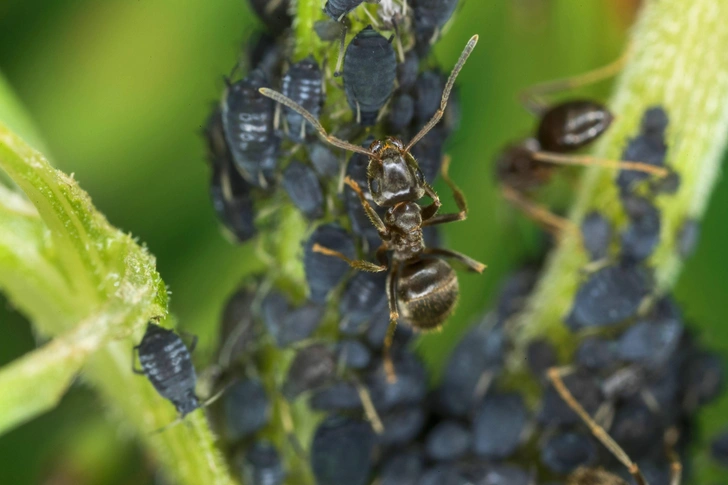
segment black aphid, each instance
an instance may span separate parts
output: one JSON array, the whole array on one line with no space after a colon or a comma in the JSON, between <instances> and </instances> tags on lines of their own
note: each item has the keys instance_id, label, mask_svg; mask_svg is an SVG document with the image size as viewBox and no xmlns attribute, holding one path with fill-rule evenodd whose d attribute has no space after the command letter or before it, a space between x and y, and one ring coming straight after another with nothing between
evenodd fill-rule
<instances>
[{"instance_id":1,"label":"black aphid","mask_svg":"<svg viewBox=\"0 0 728 485\"><path fill-rule=\"evenodd\" d=\"M593 464L597 458L597 448L592 438L588 435L576 432L564 432L566 433L557 434L546 440L541 449L541 461L551 470L557 473L567 474L575 470L580 467L587 467Z\"/></svg>"},{"instance_id":2,"label":"black aphid","mask_svg":"<svg viewBox=\"0 0 728 485\"><path fill-rule=\"evenodd\" d=\"M492 464L483 464L467 467L460 473L467 479L466 481L456 482L458 485L466 483L474 483L486 485L530 485L534 483L534 479L532 474L521 468L513 465L501 463L496 463Z\"/></svg>"},{"instance_id":3,"label":"black aphid","mask_svg":"<svg viewBox=\"0 0 728 485\"><path fill-rule=\"evenodd\" d=\"M276 1L270 0L249 0L253 9L262 21L271 32L276 35L280 34L291 25L292 19L289 13L290 0L280 0Z\"/></svg>"},{"instance_id":4,"label":"black aphid","mask_svg":"<svg viewBox=\"0 0 728 485\"><path fill-rule=\"evenodd\" d=\"M262 71L266 75L267 79L276 79L280 78L283 56L283 52L275 37L267 33L259 33L249 42L247 52L248 56L249 70L258 69Z\"/></svg>"},{"instance_id":5,"label":"black aphid","mask_svg":"<svg viewBox=\"0 0 728 485\"><path fill-rule=\"evenodd\" d=\"M390 130L394 133L398 134L402 134L412 121L414 116L415 102L413 98L408 93L399 93L394 96L389 109L388 122Z\"/></svg>"},{"instance_id":6,"label":"black aphid","mask_svg":"<svg viewBox=\"0 0 728 485\"><path fill-rule=\"evenodd\" d=\"M370 26L366 26L349 44L344 57L343 70L343 76L344 86L348 102L355 115L357 122L364 126L370 126L375 123L380 110L392 94L397 66L394 50L389 41Z\"/></svg>"},{"instance_id":7,"label":"black aphid","mask_svg":"<svg viewBox=\"0 0 728 485\"><path fill-rule=\"evenodd\" d=\"M332 19L337 21L364 2L366 0L328 0L325 5L323 11Z\"/></svg>"},{"instance_id":8,"label":"black aphid","mask_svg":"<svg viewBox=\"0 0 728 485\"><path fill-rule=\"evenodd\" d=\"M414 405L397 408L381 415L382 423L384 430L381 434L377 435L377 441L380 445L389 447L403 445L412 441L420 434L425 424L427 418L427 414L421 405Z\"/></svg>"},{"instance_id":9,"label":"black aphid","mask_svg":"<svg viewBox=\"0 0 728 485\"><path fill-rule=\"evenodd\" d=\"M370 425L366 422L338 416L330 416L320 424L315 433L310 452L311 467L315 476L317 485L365 485L368 481L372 468L375 439L374 433Z\"/></svg>"},{"instance_id":10,"label":"black aphid","mask_svg":"<svg viewBox=\"0 0 728 485\"><path fill-rule=\"evenodd\" d=\"M355 248L352 240L345 230L335 224L327 224L318 227L309 238L304 247L304 266L306 277L310 292L309 299L317 303L324 303L329 292L338 285L349 270L349 266L346 262L312 251L314 243L340 252L352 259L355 257Z\"/></svg>"},{"instance_id":11,"label":"black aphid","mask_svg":"<svg viewBox=\"0 0 728 485\"><path fill-rule=\"evenodd\" d=\"M237 441L249 436L261 429L269 422L271 413L271 405L263 385L258 379L247 379L235 382L227 391L223 399L223 404L225 420L224 432L229 441Z\"/></svg>"},{"instance_id":12,"label":"black aphid","mask_svg":"<svg viewBox=\"0 0 728 485\"><path fill-rule=\"evenodd\" d=\"M347 283L339 304L339 309L342 317L348 320L347 326L355 328L364 322L368 321L386 306L386 298L385 287L386 273L375 273L357 272Z\"/></svg>"},{"instance_id":13,"label":"black aphid","mask_svg":"<svg viewBox=\"0 0 728 485\"><path fill-rule=\"evenodd\" d=\"M511 274L501 286L498 298L497 311L497 317L499 322L503 322L522 310L528 297L532 291L538 279L539 275L538 267L524 267Z\"/></svg>"},{"instance_id":14,"label":"black aphid","mask_svg":"<svg viewBox=\"0 0 728 485\"><path fill-rule=\"evenodd\" d=\"M531 341L526 349L526 358L529 370L537 377L543 377L544 373L550 368L557 365L558 361L556 350L551 342L544 338Z\"/></svg>"},{"instance_id":15,"label":"black aphid","mask_svg":"<svg viewBox=\"0 0 728 485\"><path fill-rule=\"evenodd\" d=\"M244 289L239 289L229 297L225 305L222 316L220 335L217 354L220 365L227 368L232 360L246 353L253 345L256 337L255 333L254 318L251 307L255 298L255 292Z\"/></svg>"},{"instance_id":16,"label":"black aphid","mask_svg":"<svg viewBox=\"0 0 728 485\"><path fill-rule=\"evenodd\" d=\"M283 388L284 395L289 399L293 399L303 392L319 388L331 382L336 373L336 361L335 356L332 351L322 344L314 344L298 350L289 368L287 376Z\"/></svg>"},{"instance_id":17,"label":"black aphid","mask_svg":"<svg viewBox=\"0 0 728 485\"><path fill-rule=\"evenodd\" d=\"M397 79L400 90L409 90L416 82L419 70L419 64L420 60L418 55L414 50L410 50L405 54L404 61L397 66Z\"/></svg>"},{"instance_id":18,"label":"black aphid","mask_svg":"<svg viewBox=\"0 0 728 485\"><path fill-rule=\"evenodd\" d=\"M379 474L380 485L417 485L424 466L423 457L421 452L415 449L410 449L398 453L392 456L386 458Z\"/></svg>"},{"instance_id":19,"label":"black aphid","mask_svg":"<svg viewBox=\"0 0 728 485\"><path fill-rule=\"evenodd\" d=\"M371 363L372 355L368 347L358 340L352 339L348 339L340 342L337 348L337 354L339 363L346 367L354 369L364 369Z\"/></svg>"},{"instance_id":20,"label":"black aphid","mask_svg":"<svg viewBox=\"0 0 728 485\"><path fill-rule=\"evenodd\" d=\"M587 338L583 340L577 349L575 360L580 366L593 371L607 370L619 365L617 349L617 342L595 337L593 338Z\"/></svg>"},{"instance_id":21,"label":"black aphid","mask_svg":"<svg viewBox=\"0 0 728 485\"><path fill-rule=\"evenodd\" d=\"M521 442L528 417L528 413L524 401L520 395L514 393L510 394L495 394L486 396L477 409L474 420L474 442L473 449L475 453L488 459L505 459L514 453Z\"/></svg>"},{"instance_id":22,"label":"black aphid","mask_svg":"<svg viewBox=\"0 0 728 485\"><path fill-rule=\"evenodd\" d=\"M142 367L141 371L133 367L135 373L145 375L160 395L173 403L178 413L183 417L201 406L195 393L196 381L196 374L191 359L190 351L194 349L196 338L189 351L183 341L175 332L149 322L141 342L134 349L137 353Z\"/></svg>"},{"instance_id":23,"label":"black aphid","mask_svg":"<svg viewBox=\"0 0 728 485\"><path fill-rule=\"evenodd\" d=\"M345 17L341 22L331 19L321 20L314 22L314 30L320 39L325 42L331 42L340 39L342 35L345 35L347 19Z\"/></svg>"},{"instance_id":24,"label":"black aphid","mask_svg":"<svg viewBox=\"0 0 728 485\"><path fill-rule=\"evenodd\" d=\"M411 2L414 12L414 21L418 42L418 48L425 52L437 31L450 19L458 4L458 0L415 0Z\"/></svg>"},{"instance_id":25,"label":"black aphid","mask_svg":"<svg viewBox=\"0 0 728 485\"><path fill-rule=\"evenodd\" d=\"M318 174L323 177L333 178L338 176L340 172L341 163L339 159L327 146L320 142L316 141L308 144L307 148L310 160Z\"/></svg>"},{"instance_id":26,"label":"black aphid","mask_svg":"<svg viewBox=\"0 0 728 485\"><path fill-rule=\"evenodd\" d=\"M667 113L660 107L654 107L645 111L642 121L640 133L629 141L622 155L622 159L641 162L656 166L664 166L667 149L665 138L665 134L668 123ZM632 170L621 170L617 179L617 184L623 192L631 191L634 185L646 179L649 175L645 173Z\"/></svg>"},{"instance_id":27,"label":"black aphid","mask_svg":"<svg viewBox=\"0 0 728 485\"><path fill-rule=\"evenodd\" d=\"M630 194L625 194L622 198L623 205L629 219L629 223L621 236L621 259L628 263L640 263L650 256L659 243L661 225L660 212L648 199Z\"/></svg>"},{"instance_id":28,"label":"black aphid","mask_svg":"<svg viewBox=\"0 0 728 485\"><path fill-rule=\"evenodd\" d=\"M322 187L314 170L307 165L294 160L284 169L282 184L294 205L310 220L314 220L323 216L324 212L324 197Z\"/></svg>"},{"instance_id":29,"label":"black aphid","mask_svg":"<svg viewBox=\"0 0 728 485\"><path fill-rule=\"evenodd\" d=\"M610 430L610 436L631 456L643 456L654 444L660 441L663 430L661 424L661 417L649 408L642 398L639 396L622 403L616 410Z\"/></svg>"},{"instance_id":30,"label":"black aphid","mask_svg":"<svg viewBox=\"0 0 728 485\"><path fill-rule=\"evenodd\" d=\"M415 105L415 117L417 121L417 130L426 124L440 107L440 99L447 79L440 72L431 70L426 70L419 74L416 81L414 89Z\"/></svg>"},{"instance_id":31,"label":"black aphid","mask_svg":"<svg viewBox=\"0 0 728 485\"><path fill-rule=\"evenodd\" d=\"M287 300L280 293L272 292L263 301L262 307L263 313L263 320L269 333L273 338L277 346L282 348L310 337L320 325L324 314L325 308L319 304L310 302L291 310Z\"/></svg>"},{"instance_id":32,"label":"black aphid","mask_svg":"<svg viewBox=\"0 0 728 485\"><path fill-rule=\"evenodd\" d=\"M291 66L282 78L282 87L281 92L302 106L318 119L324 99L322 77L319 65L313 57L309 57ZM312 133L312 127L306 123L301 115L287 107L283 107L288 125L288 135L290 139L297 143L303 142L308 134Z\"/></svg>"},{"instance_id":33,"label":"black aphid","mask_svg":"<svg viewBox=\"0 0 728 485\"><path fill-rule=\"evenodd\" d=\"M667 363L678 347L684 328L680 321L670 319L662 321L640 321L631 326L621 335L618 341L618 351L620 359L629 362L638 363L653 369L658 370Z\"/></svg>"},{"instance_id":34,"label":"black aphid","mask_svg":"<svg viewBox=\"0 0 728 485\"><path fill-rule=\"evenodd\" d=\"M598 212L591 212L585 216L581 224L582 241L585 249L589 253L591 260L600 260L606 258L608 254L612 236L612 227L610 222Z\"/></svg>"},{"instance_id":35,"label":"black aphid","mask_svg":"<svg viewBox=\"0 0 728 485\"><path fill-rule=\"evenodd\" d=\"M354 384L343 381L339 381L313 392L309 401L310 407L315 410L332 412L333 411L354 411L362 409L361 399L357 388Z\"/></svg>"},{"instance_id":36,"label":"black aphid","mask_svg":"<svg viewBox=\"0 0 728 485\"><path fill-rule=\"evenodd\" d=\"M395 356L394 363L397 373L397 382L390 382L387 378L384 368L384 364L380 363L377 368L368 373L365 382L370 392L372 401L377 409L381 411L388 411L398 406L419 403L424 399L427 389L427 377L424 367L416 356L408 352L402 352L399 356Z\"/></svg>"},{"instance_id":37,"label":"black aphid","mask_svg":"<svg viewBox=\"0 0 728 485\"><path fill-rule=\"evenodd\" d=\"M273 445L264 441L258 441L252 445L245 456L245 460L242 467L243 471L244 483L252 485L280 485L284 482L286 475L279 453Z\"/></svg>"},{"instance_id":38,"label":"black aphid","mask_svg":"<svg viewBox=\"0 0 728 485\"><path fill-rule=\"evenodd\" d=\"M641 302L650 292L650 280L644 269L634 266L613 265L601 269L592 274L589 278L578 290L575 298L573 307L566 321L570 328L576 330L586 327L595 327L616 324L636 315Z\"/></svg>"},{"instance_id":39,"label":"black aphid","mask_svg":"<svg viewBox=\"0 0 728 485\"><path fill-rule=\"evenodd\" d=\"M603 401L600 387L596 378L584 372L577 371L564 377L563 382L576 400L592 416ZM580 422L580 418L564 401L552 385L546 389L543 397L541 407L537 418L540 423L552 425L570 425Z\"/></svg>"},{"instance_id":40,"label":"black aphid","mask_svg":"<svg viewBox=\"0 0 728 485\"><path fill-rule=\"evenodd\" d=\"M433 427L427 435L425 442L425 447L426 455L431 459L437 461L448 461L455 460L462 457L469 451L472 441L472 435L469 429L459 422L452 420L443 420Z\"/></svg>"},{"instance_id":41,"label":"black aphid","mask_svg":"<svg viewBox=\"0 0 728 485\"><path fill-rule=\"evenodd\" d=\"M280 145L280 139L274 130L274 102L258 92L259 88L268 86L269 82L263 71L255 69L245 78L228 86L227 90L222 102L222 116L225 135L236 166L247 181L257 186L266 187L272 183Z\"/></svg>"}]
</instances>

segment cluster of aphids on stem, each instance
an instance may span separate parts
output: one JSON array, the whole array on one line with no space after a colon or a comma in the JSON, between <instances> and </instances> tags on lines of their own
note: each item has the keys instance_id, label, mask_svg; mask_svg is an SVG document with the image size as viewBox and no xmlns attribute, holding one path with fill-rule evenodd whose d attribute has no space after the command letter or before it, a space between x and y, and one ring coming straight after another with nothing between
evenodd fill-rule
<instances>
[{"instance_id":1,"label":"cluster of aphids on stem","mask_svg":"<svg viewBox=\"0 0 728 485\"><path fill-rule=\"evenodd\" d=\"M219 219L238 243L256 236L256 209L289 201L310 223L301 251L306 280L305 299L276 281L277 268L249 280L230 297L223 312L216 362L223 395L213 411L214 421L231 462L246 484L308 483L299 463L306 462L317 485L535 484L601 485L678 483L695 411L718 394L722 381L720 360L699 349L685 329L681 314L670 296L656 294L647 261L661 238L660 214L654 199L678 191L679 179L665 167L667 115L659 106L645 112L640 132L628 142L621 162L571 154L607 131L613 117L604 106L589 100L572 100L548 107L539 96L596 80L618 71L622 61L571 80L537 86L523 98L540 119L535 136L508 149L495 165L504 195L551 232L576 231L591 259L564 323L581 339L571 367L557 367L557 352L547 340L532 341L527 350L529 368L544 395L538 403L514 390L505 363L513 346L511 328L539 276L538 266L518 271L506 282L496 305L466 334L450 356L439 387L429 390L426 369L408 346L413 330L439 328L452 313L458 293L458 280L447 259L455 259L472 271L482 272L484 265L440 245L435 225L466 219L466 200L448 176L449 160L443 156L443 143L457 125L458 107L448 102L457 76L478 39L472 37L448 79L431 66L430 49L458 4L453 0L382 0L375 10L360 0L328 0L314 31L334 48L341 42L340 60L320 64L313 56L291 61L288 1L250 1L268 29L251 43L243 79L226 78L226 89L207 126L212 200ZM547 181L556 164L601 165L619 170L617 182L628 223L618 233L596 209L576 227L532 201L533 190ZM142 370L160 394L173 403L181 417L200 407L190 352L178 335L151 322L137 350ZM327 416L302 443L294 408L302 404ZM440 199L430 185L440 173L453 195L459 212L439 215ZM679 255L686 258L696 245L698 225L687 220L676 239ZM333 88L341 90L352 119L346 122L325 103ZM352 16L374 24L360 30L346 34ZM726 458L728 446L718 438L713 446L716 455ZM318 119L338 126L334 135ZM384 36L377 29L389 29L394 35Z\"/></svg>"}]
</instances>

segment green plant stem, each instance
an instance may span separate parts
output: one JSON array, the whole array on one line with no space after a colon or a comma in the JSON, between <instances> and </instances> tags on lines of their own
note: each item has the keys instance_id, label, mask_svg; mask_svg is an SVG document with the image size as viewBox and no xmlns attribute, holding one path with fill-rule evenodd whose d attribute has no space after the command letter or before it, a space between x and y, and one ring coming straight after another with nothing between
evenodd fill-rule
<instances>
[{"instance_id":1,"label":"green plant stem","mask_svg":"<svg viewBox=\"0 0 728 485\"><path fill-rule=\"evenodd\" d=\"M593 152L598 157L618 159L628 140L638 132L641 119L646 109L659 105L666 110L669 120L667 132L667 164L679 174L681 182L677 194L657 196L656 203L661 212L661 239L658 247L648 263L655 273L658 293L668 292L678 277L683 262L676 250L676 241L681 227L687 219L701 219L717 179L728 132L728 52L724 47L728 41L728 30L724 21L728 12L728 3L705 0L686 2L679 0L661 0L646 2L632 35L632 55L619 79L615 93L609 106L616 115L615 122ZM510 364L511 370L518 371L524 363L517 358L532 339L543 335L551 339L567 354L573 348L576 337L566 329L564 322L582 278L580 271L588 260L580 238L566 234L552 252L526 310L518 320L514 334L519 349ZM620 229L626 223L615 183L615 172L599 168L591 168L585 171L569 218L577 225L588 211L598 210Z\"/></svg>"}]
</instances>

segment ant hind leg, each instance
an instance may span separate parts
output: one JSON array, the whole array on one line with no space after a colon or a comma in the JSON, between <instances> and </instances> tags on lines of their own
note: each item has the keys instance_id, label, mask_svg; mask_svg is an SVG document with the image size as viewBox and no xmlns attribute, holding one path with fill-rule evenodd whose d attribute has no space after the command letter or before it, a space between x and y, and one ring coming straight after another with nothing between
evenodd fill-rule
<instances>
[{"instance_id":1,"label":"ant hind leg","mask_svg":"<svg viewBox=\"0 0 728 485\"><path fill-rule=\"evenodd\" d=\"M452 258L464 264L469 271L481 273L485 270L487 266L461 253L452 250L441 248L424 248L424 254L426 254L444 258Z\"/></svg>"}]
</instances>

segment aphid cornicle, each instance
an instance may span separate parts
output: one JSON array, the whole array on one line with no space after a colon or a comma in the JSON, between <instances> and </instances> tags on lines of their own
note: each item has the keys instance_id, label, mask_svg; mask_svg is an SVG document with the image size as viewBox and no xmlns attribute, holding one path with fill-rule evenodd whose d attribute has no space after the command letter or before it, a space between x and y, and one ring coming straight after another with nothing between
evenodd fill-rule
<instances>
[{"instance_id":1,"label":"aphid cornicle","mask_svg":"<svg viewBox=\"0 0 728 485\"><path fill-rule=\"evenodd\" d=\"M191 352L195 348L196 338L188 349L179 335L154 323L149 322L141 343L134 348L138 355L142 368L138 369L132 365L132 370L137 374L145 375L160 395L173 403L180 416L183 417L200 407L200 403L195 393L196 381L196 374L191 359Z\"/></svg>"},{"instance_id":2,"label":"aphid cornicle","mask_svg":"<svg viewBox=\"0 0 728 485\"><path fill-rule=\"evenodd\" d=\"M448 163L443 164L442 177L452 190L459 212L437 215L441 203L433 188L428 184L410 151L442 118L456 78L479 39L477 35L469 40L450 76L443 91L439 109L407 145L393 137L374 141L368 149L347 142L329 134L312 114L286 96L270 89L262 88L260 93L302 114L327 142L335 146L366 155L369 159L367 171L369 191L375 204L387 210L383 221L377 213L360 186L349 177L345 181L357 195L364 209L379 233L382 243L377 252L378 264L354 259L336 250L317 243L312 247L313 251L341 259L356 269L373 272L388 271L386 288L390 317L390 323L384 343L384 369L389 380L395 380L394 366L390 353L398 318L402 316L414 329L427 330L438 328L453 312L459 293L458 280L454 270L444 259L449 258L461 261L470 271L483 272L485 265L452 250L425 247L422 228L467 219L467 208L464 197L448 176ZM426 195L434 202L423 207L416 202Z\"/></svg>"},{"instance_id":3,"label":"aphid cornicle","mask_svg":"<svg viewBox=\"0 0 728 485\"><path fill-rule=\"evenodd\" d=\"M390 41L374 30L370 25L357 34L348 45L344 56L343 71L344 87L348 102L355 115L356 122L364 126L370 126L375 124L379 111L385 104L393 92L397 68L395 53Z\"/></svg>"},{"instance_id":4,"label":"aphid cornicle","mask_svg":"<svg viewBox=\"0 0 728 485\"><path fill-rule=\"evenodd\" d=\"M305 108L315 116L319 116L324 99L323 91L322 74L318 65L313 57L309 56L301 61L292 65L284 75L282 79L282 93L295 101ZM302 116L287 107L285 111L288 125L288 138L297 143L303 142L311 129L306 124Z\"/></svg>"}]
</instances>

